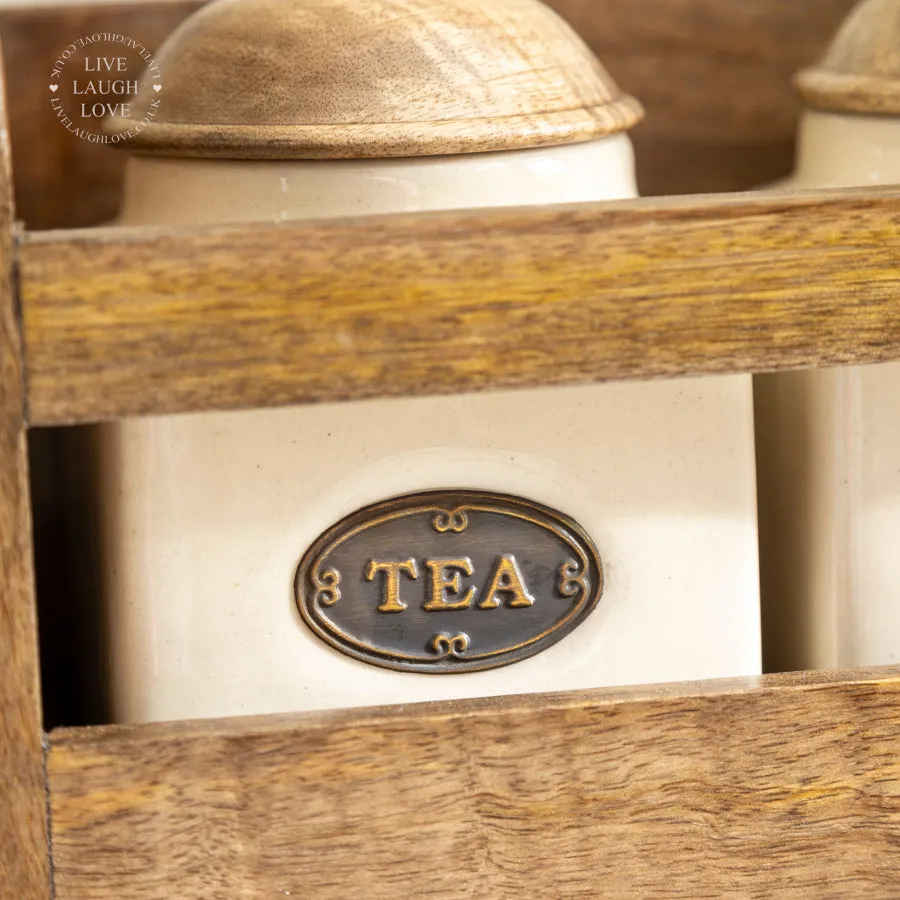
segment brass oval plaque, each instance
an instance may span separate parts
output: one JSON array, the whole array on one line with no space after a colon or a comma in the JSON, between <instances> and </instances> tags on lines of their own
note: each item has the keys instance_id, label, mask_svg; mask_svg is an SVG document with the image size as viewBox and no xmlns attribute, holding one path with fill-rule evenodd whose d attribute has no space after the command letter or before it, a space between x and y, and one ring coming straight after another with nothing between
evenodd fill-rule
<instances>
[{"instance_id":1,"label":"brass oval plaque","mask_svg":"<svg viewBox=\"0 0 900 900\"><path fill-rule=\"evenodd\" d=\"M445 491L410 495L378 503L350 515L324 533L306 553L295 575L295 595L304 622L324 641L344 653L374 665L400 670L437 674L471 672L503 666L534 655L553 645L580 624L596 606L604 587L601 559L591 539L574 521L556 511L519 498L485 492Z\"/></svg>"}]
</instances>

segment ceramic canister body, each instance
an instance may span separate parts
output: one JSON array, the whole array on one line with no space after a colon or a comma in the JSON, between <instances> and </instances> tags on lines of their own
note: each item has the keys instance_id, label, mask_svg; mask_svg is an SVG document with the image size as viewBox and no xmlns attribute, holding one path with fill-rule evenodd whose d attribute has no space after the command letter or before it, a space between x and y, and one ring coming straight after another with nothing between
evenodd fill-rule
<instances>
[{"instance_id":1,"label":"ceramic canister body","mask_svg":"<svg viewBox=\"0 0 900 900\"><path fill-rule=\"evenodd\" d=\"M372 401L234 413L203 414L129 421L96 429L101 458L106 607L111 645L113 708L119 722L330 708L752 674L760 671L756 521L751 384L746 376ZM599 548L606 576L603 597L588 619L560 642L529 659L489 671L449 676L392 671L347 657L321 640L301 621L292 583L299 560L316 538L345 515L385 498L438 489L482 490L525 498L563 512L581 525ZM584 144L509 153L383 162L261 163L132 159L121 224L189 225L254 219L270 221L420 210L618 199L634 195L632 149L626 135Z\"/></svg>"},{"instance_id":2,"label":"ceramic canister body","mask_svg":"<svg viewBox=\"0 0 900 900\"><path fill-rule=\"evenodd\" d=\"M763 573L772 636L773 666L786 670L895 664L900 652L900 574L893 535L900 526L900 415L900 365L894 364L805 371L757 377L756 387L761 528L765 545ZM808 111L801 122L797 172L779 187L794 189L853 187L900 183L900 119Z\"/></svg>"}]
</instances>

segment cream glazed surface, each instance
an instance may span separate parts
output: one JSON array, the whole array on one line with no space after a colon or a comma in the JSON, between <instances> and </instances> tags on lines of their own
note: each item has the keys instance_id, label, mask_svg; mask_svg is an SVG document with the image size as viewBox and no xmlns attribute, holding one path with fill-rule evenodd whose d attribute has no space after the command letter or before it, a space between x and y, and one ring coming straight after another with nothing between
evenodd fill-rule
<instances>
[{"instance_id":1,"label":"cream glazed surface","mask_svg":"<svg viewBox=\"0 0 900 900\"><path fill-rule=\"evenodd\" d=\"M759 673L760 652L751 379L729 377L379 401L130 421L98 427L104 503L105 576L115 718L120 722L345 707ZM598 607L576 631L538 656L495 671L446 676L387 671L347 658L318 639L300 620L291 585L298 560L318 535L345 515L372 502L414 491L445 488L482 489L525 497L562 511L580 523L598 544L605 568L605 591ZM389 161L380 164L131 160L122 224L192 225L256 219L268 221L458 207L620 199L634 195L632 149L626 135L583 144L465 158Z\"/></svg>"},{"instance_id":2,"label":"cream glazed surface","mask_svg":"<svg viewBox=\"0 0 900 900\"><path fill-rule=\"evenodd\" d=\"M588 199L625 199L636 195L633 149L628 135L618 134L597 141L546 148L449 156L375 160L283 161L195 160L137 155L127 161L123 205L117 224L157 224L180 225L347 217L374 214L579 202Z\"/></svg>"},{"instance_id":3,"label":"cream glazed surface","mask_svg":"<svg viewBox=\"0 0 900 900\"><path fill-rule=\"evenodd\" d=\"M900 658L900 573L892 535L900 525L900 417L900 363L758 376L755 387L760 465L761 526L772 536L766 544L765 591L768 600L775 667L786 670L858 667L895 664ZM900 183L900 117L807 110L801 118L796 173L776 187L787 190L894 185Z\"/></svg>"}]
</instances>

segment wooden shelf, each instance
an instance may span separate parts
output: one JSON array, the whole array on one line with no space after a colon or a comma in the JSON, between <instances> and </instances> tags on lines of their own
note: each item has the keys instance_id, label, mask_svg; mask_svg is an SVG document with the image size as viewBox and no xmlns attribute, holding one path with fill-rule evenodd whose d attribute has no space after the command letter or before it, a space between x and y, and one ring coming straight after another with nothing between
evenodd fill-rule
<instances>
[{"instance_id":1,"label":"wooden shelf","mask_svg":"<svg viewBox=\"0 0 900 900\"><path fill-rule=\"evenodd\" d=\"M23 307L29 422L39 425L98 420L131 415L576 383L612 379L761 371L803 366L882 361L900 357L900 284L895 245L900 232L900 191L699 197L515 211L485 211L180 232L116 229L25 235L18 250L19 288Z\"/></svg>"},{"instance_id":2,"label":"wooden shelf","mask_svg":"<svg viewBox=\"0 0 900 900\"><path fill-rule=\"evenodd\" d=\"M897 894L896 834L900 823L900 670L800 676L240 720L42 732L25 431L29 426L89 422L123 416L697 374L732 373L900 359L900 190L709 196L536 210L511 210L190 231L95 229L14 232L8 154L0 154L0 742L0 894L22 900L76 900L301 896L310 900L344 897L355 886L368 897L455 896L609 896L888 897ZM787 85L792 70L814 58L854 0L553 0L599 52L624 88L647 101L649 121L636 135L642 183L650 193L748 189L787 172L797 112ZM0 34L6 43L12 135L19 214L30 228L96 226L117 207L122 157L77 141L60 128L46 102L44 72L72 34L111 29L158 42L198 4L171 2L0 11Z\"/></svg>"},{"instance_id":3,"label":"wooden shelf","mask_svg":"<svg viewBox=\"0 0 900 900\"><path fill-rule=\"evenodd\" d=\"M597 897L722 897L887 897L896 886L896 834L900 805L897 747L900 736L900 670L547 695L228 721L62 731L52 734L48 762L57 900L157 900L176 888L178 898L297 897L343 900L353 884L370 900L419 897Z\"/></svg>"}]
</instances>

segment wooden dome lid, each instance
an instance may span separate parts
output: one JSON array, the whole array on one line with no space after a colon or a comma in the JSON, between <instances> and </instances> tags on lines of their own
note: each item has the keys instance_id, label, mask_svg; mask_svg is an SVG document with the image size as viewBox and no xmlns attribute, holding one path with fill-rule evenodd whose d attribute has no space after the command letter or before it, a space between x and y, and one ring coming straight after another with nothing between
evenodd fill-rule
<instances>
[{"instance_id":1,"label":"wooden dome lid","mask_svg":"<svg viewBox=\"0 0 900 900\"><path fill-rule=\"evenodd\" d=\"M800 71L795 82L801 96L807 105L824 111L865 113L873 115L900 115L900 0L863 0L848 17L822 61L816 66Z\"/></svg>"},{"instance_id":2,"label":"wooden dome lid","mask_svg":"<svg viewBox=\"0 0 900 900\"><path fill-rule=\"evenodd\" d=\"M559 16L537 0L217 0L190 17L167 41L157 57L160 89L146 74L129 119L109 122L111 132L133 129L158 100L152 122L124 145L135 152L175 156L275 159L378 158L507 150L587 141L629 129L643 118L640 103L621 92L587 46Z\"/></svg>"}]
</instances>

